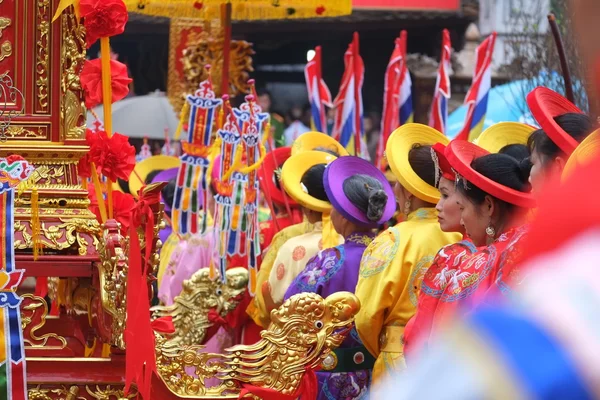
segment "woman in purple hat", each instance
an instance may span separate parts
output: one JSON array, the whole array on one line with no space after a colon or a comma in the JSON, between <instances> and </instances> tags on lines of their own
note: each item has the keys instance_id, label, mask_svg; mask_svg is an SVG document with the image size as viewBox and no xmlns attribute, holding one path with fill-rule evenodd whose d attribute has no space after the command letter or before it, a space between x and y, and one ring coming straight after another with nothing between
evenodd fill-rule
<instances>
[{"instance_id":1,"label":"woman in purple hat","mask_svg":"<svg viewBox=\"0 0 600 400\"><path fill-rule=\"evenodd\" d=\"M323 250L308 262L307 266L295 279L286 292L284 299L303 292L313 292L325 297L331 294L342 291L354 292L357 283L360 263L364 251L375 235L375 229L390 219L396 210L393 191L384 174L367 161L360 158L347 156L339 158L327 166L324 175L324 188L333 207L331 219L336 231L345 238L345 243L339 246ZM369 385L374 359L363 345L354 327L343 344L323 361L321 372L317 373L319 384L318 399L357 399L365 395Z\"/></svg>"}]
</instances>

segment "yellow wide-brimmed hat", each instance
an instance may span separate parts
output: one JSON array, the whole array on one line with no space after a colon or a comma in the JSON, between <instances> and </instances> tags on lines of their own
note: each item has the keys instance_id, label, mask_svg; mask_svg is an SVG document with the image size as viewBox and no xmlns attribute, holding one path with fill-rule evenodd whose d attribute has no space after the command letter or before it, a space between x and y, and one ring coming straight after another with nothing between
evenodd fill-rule
<instances>
[{"instance_id":1,"label":"yellow wide-brimmed hat","mask_svg":"<svg viewBox=\"0 0 600 400\"><path fill-rule=\"evenodd\" d=\"M386 157L392 171L402 186L419 199L432 203L437 203L440 197L440 193L436 187L430 185L418 176L409 163L409 153L415 144L426 145L433 145L438 142L446 145L449 143L449 139L441 133L435 129L425 125L416 123L410 123L401 126L392 133L389 138L386 147Z\"/></svg>"},{"instance_id":2,"label":"yellow wide-brimmed hat","mask_svg":"<svg viewBox=\"0 0 600 400\"><path fill-rule=\"evenodd\" d=\"M562 172L562 180L564 180L574 172L577 168L586 164L596 157L600 155L600 129L593 132L580 143L569 157Z\"/></svg>"},{"instance_id":3,"label":"yellow wide-brimmed hat","mask_svg":"<svg viewBox=\"0 0 600 400\"><path fill-rule=\"evenodd\" d=\"M144 186L147 176L153 171L160 171L179 167L181 163L180 159L178 157L163 155L155 155L147 158L137 163L129 178L129 184L130 192L134 197L138 198L138 191Z\"/></svg>"},{"instance_id":4,"label":"yellow wide-brimmed hat","mask_svg":"<svg viewBox=\"0 0 600 400\"><path fill-rule=\"evenodd\" d=\"M481 133L474 143L491 153L497 153L505 146L513 144L518 144L527 145L527 141L532 132L533 132L537 129L529 125L517 122L500 122L491 126Z\"/></svg>"},{"instance_id":5,"label":"yellow wide-brimmed hat","mask_svg":"<svg viewBox=\"0 0 600 400\"><path fill-rule=\"evenodd\" d=\"M307 193L306 189L302 183L302 179L304 175L311 167L321 164L328 164L334 161L337 157L325 152L317 151L307 151L291 156L283 165L281 173L281 180L286 191L297 203L311 210L319 212L327 212L331 210L332 206L329 202L318 199Z\"/></svg>"},{"instance_id":6,"label":"yellow wide-brimmed hat","mask_svg":"<svg viewBox=\"0 0 600 400\"><path fill-rule=\"evenodd\" d=\"M292 143L291 149L291 155L293 156L299 153L307 151L312 151L316 149L326 149L336 153L340 156L345 156L349 155L348 151L337 141L329 135L320 132L313 131L307 132L301 135Z\"/></svg>"}]
</instances>

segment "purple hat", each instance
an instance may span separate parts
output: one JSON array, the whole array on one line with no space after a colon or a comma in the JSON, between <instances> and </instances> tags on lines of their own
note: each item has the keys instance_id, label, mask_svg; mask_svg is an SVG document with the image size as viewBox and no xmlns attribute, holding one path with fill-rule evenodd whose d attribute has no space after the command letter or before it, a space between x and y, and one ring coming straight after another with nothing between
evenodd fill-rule
<instances>
[{"instance_id":1,"label":"purple hat","mask_svg":"<svg viewBox=\"0 0 600 400\"><path fill-rule=\"evenodd\" d=\"M327 195L333 207L348 220L356 224L364 226L376 226L387 222L394 214L396 210L395 196L391 186L382 172L369 162L361 158L352 156L345 156L335 160L327 166L324 175L324 184ZM367 175L379 181L383 189L387 195L387 201L381 218L377 221L372 221L368 219L366 214L355 206L346 196L343 189L344 183L348 178L358 174Z\"/></svg>"},{"instance_id":2,"label":"purple hat","mask_svg":"<svg viewBox=\"0 0 600 400\"><path fill-rule=\"evenodd\" d=\"M151 183L162 182L167 182L173 179L176 179L178 174L179 168L173 168L164 170L159 173L153 178ZM173 204L167 204L161 192L161 201L165 204L164 211L166 212L170 212Z\"/></svg>"}]
</instances>

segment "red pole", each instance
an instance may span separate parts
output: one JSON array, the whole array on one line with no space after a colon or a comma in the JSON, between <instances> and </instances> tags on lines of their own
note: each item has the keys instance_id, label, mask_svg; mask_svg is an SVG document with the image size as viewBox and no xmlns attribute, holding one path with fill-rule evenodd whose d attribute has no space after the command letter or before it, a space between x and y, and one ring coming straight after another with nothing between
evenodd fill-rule
<instances>
[{"instance_id":1,"label":"red pole","mask_svg":"<svg viewBox=\"0 0 600 400\"><path fill-rule=\"evenodd\" d=\"M221 80L221 95L225 95L229 93L229 76L230 54L232 30L231 24L232 10L232 4L228 2L221 5L221 10L222 24L224 32L223 55L222 82Z\"/></svg>"},{"instance_id":2,"label":"red pole","mask_svg":"<svg viewBox=\"0 0 600 400\"><path fill-rule=\"evenodd\" d=\"M354 83L355 116L355 155L360 157L361 141L361 120L359 99L360 97L360 90L359 86L360 82L359 66L360 68L359 41L359 36L358 32L354 32L353 39L353 48L352 53L353 61Z\"/></svg>"},{"instance_id":3,"label":"red pole","mask_svg":"<svg viewBox=\"0 0 600 400\"><path fill-rule=\"evenodd\" d=\"M317 72L317 87L319 91L321 87L322 72L321 67L321 46L316 46L315 51L315 61ZM326 116L324 121L321 117L321 124L322 128L325 132L323 133L328 133L327 130L327 125ZM320 109L324 108L324 106L322 102L319 106ZM324 114L325 113L320 113L320 115Z\"/></svg>"}]
</instances>

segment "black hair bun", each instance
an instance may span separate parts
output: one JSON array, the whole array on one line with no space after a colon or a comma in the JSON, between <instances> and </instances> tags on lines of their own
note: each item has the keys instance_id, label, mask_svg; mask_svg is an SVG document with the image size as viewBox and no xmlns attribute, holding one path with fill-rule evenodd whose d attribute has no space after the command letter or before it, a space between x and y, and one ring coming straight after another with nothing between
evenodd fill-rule
<instances>
[{"instance_id":1,"label":"black hair bun","mask_svg":"<svg viewBox=\"0 0 600 400\"><path fill-rule=\"evenodd\" d=\"M372 190L369 194L368 200L367 215L367 219L370 221L376 222L380 220L384 212L384 210L388 200L388 196L384 190L378 189L380 190Z\"/></svg>"},{"instance_id":2,"label":"black hair bun","mask_svg":"<svg viewBox=\"0 0 600 400\"><path fill-rule=\"evenodd\" d=\"M530 173L532 168L532 164L529 158L525 158L518 162L519 177L521 181L525 184L528 184L529 180Z\"/></svg>"}]
</instances>

